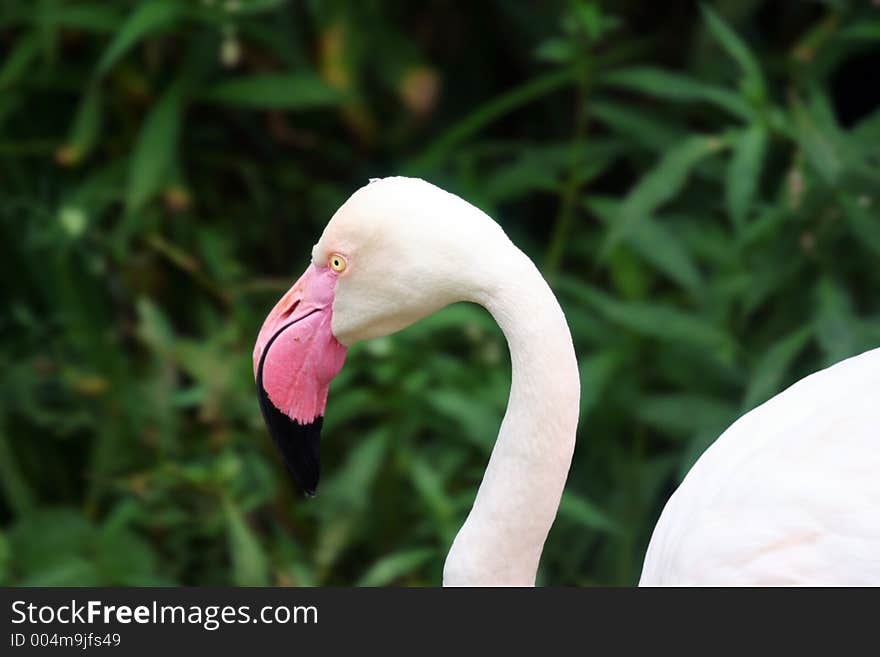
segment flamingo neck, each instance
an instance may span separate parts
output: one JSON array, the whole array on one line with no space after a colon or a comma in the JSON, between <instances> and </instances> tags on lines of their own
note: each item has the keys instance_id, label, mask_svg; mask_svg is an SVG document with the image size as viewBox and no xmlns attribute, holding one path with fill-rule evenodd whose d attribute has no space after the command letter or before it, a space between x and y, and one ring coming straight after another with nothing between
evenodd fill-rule
<instances>
[{"instance_id":1,"label":"flamingo neck","mask_svg":"<svg viewBox=\"0 0 880 657\"><path fill-rule=\"evenodd\" d=\"M574 450L580 391L578 369L569 329L562 310L548 285L530 259L510 243L502 281L488 287L474 300L487 308L501 328L508 342L512 366L512 381L508 405L499 433L471 511L453 543L444 565L444 586L504 585L534 586L539 561L547 535L556 515Z\"/></svg>"}]
</instances>

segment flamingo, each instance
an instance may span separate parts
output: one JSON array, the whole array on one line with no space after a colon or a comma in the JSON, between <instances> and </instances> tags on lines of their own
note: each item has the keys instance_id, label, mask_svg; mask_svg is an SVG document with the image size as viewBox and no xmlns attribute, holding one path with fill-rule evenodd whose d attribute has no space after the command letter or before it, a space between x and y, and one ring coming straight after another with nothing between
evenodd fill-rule
<instances>
[{"instance_id":1,"label":"flamingo","mask_svg":"<svg viewBox=\"0 0 880 657\"><path fill-rule=\"evenodd\" d=\"M556 515L574 451L579 408L580 383L575 352L563 310L538 269L489 216L462 199L418 178L393 177L373 180L353 194L332 217L311 253L311 265L269 313L258 335L252 358L260 405L271 436L295 480L307 495L314 495L319 479L319 439L330 382L343 366L347 347L356 342L391 334L452 303L466 301L484 306L506 335L513 371L508 405L473 506L451 546L443 570L443 586L533 586L546 537ZM650 541L640 584L880 584L880 348L814 374L738 420L700 458L667 503Z\"/></svg>"}]
</instances>

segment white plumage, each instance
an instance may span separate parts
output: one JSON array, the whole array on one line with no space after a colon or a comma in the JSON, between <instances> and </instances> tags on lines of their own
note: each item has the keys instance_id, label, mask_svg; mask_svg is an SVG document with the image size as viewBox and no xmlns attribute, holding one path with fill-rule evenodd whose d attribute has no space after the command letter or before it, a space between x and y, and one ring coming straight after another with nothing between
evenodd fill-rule
<instances>
[{"instance_id":1,"label":"white plumage","mask_svg":"<svg viewBox=\"0 0 880 657\"><path fill-rule=\"evenodd\" d=\"M666 505L649 543L640 585L880 585L880 349L875 349L807 377L736 421L698 460Z\"/></svg>"}]
</instances>

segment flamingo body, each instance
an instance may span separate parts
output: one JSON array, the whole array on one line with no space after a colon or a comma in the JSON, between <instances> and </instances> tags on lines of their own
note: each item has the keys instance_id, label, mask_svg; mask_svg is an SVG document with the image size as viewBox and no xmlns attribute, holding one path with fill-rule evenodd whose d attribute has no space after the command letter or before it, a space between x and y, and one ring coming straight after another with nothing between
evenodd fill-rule
<instances>
[{"instance_id":1,"label":"flamingo body","mask_svg":"<svg viewBox=\"0 0 880 657\"><path fill-rule=\"evenodd\" d=\"M851 358L809 376L740 418L700 457L666 505L649 543L640 585L880 585L880 348Z\"/></svg>"}]
</instances>

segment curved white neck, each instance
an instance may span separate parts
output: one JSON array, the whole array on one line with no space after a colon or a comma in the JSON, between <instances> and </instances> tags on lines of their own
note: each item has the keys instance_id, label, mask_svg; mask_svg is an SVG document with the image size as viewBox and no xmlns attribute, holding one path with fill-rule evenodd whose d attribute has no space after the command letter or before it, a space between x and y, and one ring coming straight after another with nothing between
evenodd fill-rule
<instances>
[{"instance_id":1,"label":"curved white neck","mask_svg":"<svg viewBox=\"0 0 880 657\"><path fill-rule=\"evenodd\" d=\"M444 567L444 586L506 585L533 586L544 543L557 511L574 450L580 391L578 369L569 329L560 306L546 282L529 258L510 243L504 270L498 280L474 300L487 308L505 334L511 355L512 381L508 406L482 482L469 515L452 545Z\"/></svg>"}]
</instances>

